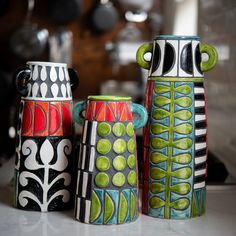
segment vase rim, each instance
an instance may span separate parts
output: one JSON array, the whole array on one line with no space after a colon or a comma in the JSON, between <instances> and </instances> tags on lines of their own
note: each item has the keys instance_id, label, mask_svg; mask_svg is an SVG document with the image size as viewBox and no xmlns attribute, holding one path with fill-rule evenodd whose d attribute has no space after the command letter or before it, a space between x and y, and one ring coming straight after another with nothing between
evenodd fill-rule
<instances>
[{"instance_id":1,"label":"vase rim","mask_svg":"<svg viewBox=\"0 0 236 236\"><path fill-rule=\"evenodd\" d=\"M63 67L67 67L67 64L65 63L49 62L45 61L27 61L26 64L29 65L34 65L49 66L54 66Z\"/></svg>"},{"instance_id":2,"label":"vase rim","mask_svg":"<svg viewBox=\"0 0 236 236\"><path fill-rule=\"evenodd\" d=\"M88 96L88 100L107 101L130 101L131 99L131 97L125 96L121 96L105 95L90 95L92 96Z\"/></svg>"},{"instance_id":3,"label":"vase rim","mask_svg":"<svg viewBox=\"0 0 236 236\"><path fill-rule=\"evenodd\" d=\"M168 40L168 39L171 40L199 40L200 38L199 36L193 35L156 35L154 38L154 40L165 40L163 39Z\"/></svg>"}]
</instances>

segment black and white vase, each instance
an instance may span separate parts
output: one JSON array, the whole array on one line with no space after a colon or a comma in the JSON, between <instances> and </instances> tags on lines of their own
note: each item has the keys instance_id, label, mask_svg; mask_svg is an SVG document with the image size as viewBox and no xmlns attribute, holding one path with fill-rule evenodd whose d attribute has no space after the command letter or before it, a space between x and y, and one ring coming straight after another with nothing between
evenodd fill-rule
<instances>
[{"instance_id":1,"label":"black and white vase","mask_svg":"<svg viewBox=\"0 0 236 236\"><path fill-rule=\"evenodd\" d=\"M68 69L66 64L46 62L27 62L27 67L16 73L15 79L16 89L22 95L19 110L19 115L17 133L15 175L15 203L17 208L28 210L45 211L62 210L71 207L72 199L72 183L71 179L72 175L73 149L72 134L73 136L72 115L72 98L71 87L75 88L78 82L78 78L76 73L73 69Z\"/></svg>"}]
</instances>

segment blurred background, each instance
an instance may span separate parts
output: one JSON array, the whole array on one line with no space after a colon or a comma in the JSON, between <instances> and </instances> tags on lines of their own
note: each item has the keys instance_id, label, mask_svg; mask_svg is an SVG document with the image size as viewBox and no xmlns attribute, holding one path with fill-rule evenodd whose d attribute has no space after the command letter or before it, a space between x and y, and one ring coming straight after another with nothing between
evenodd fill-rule
<instances>
[{"instance_id":1,"label":"blurred background","mask_svg":"<svg viewBox=\"0 0 236 236\"><path fill-rule=\"evenodd\" d=\"M135 61L135 56L137 49L142 43L152 41L154 36L160 34L199 35L202 41L214 45L219 52L219 62L215 69L205 74L207 97L209 141L208 175L207 180L208 184L221 184L236 183L236 81L234 77L236 70L236 50L235 41L236 1L230 0L112 0L0 0L0 98L1 104L0 127L0 186L9 183L13 177L14 163L16 125L18 114L19 95L15 92L13 84L13 76L15 71L23 67L28 60L63 62L77 70L80 78L80 84L74 93L74 101L85 99L88 95L101 94L131 95L134 102L142 103L146 84L147 72L140 69ZM142 136L138 133L137 142L142 144ZM140 163L142 150L138 149ZM78 137L81 132L77 130Z\"/></svg>"}]
</instances>

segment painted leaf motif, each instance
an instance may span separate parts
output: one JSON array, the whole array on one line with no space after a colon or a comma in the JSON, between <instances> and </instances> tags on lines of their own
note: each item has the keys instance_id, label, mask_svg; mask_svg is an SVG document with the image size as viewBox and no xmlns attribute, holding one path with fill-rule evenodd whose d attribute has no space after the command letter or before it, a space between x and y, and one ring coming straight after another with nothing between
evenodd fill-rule
<instances>
[{"instance_id":1,"label":"painted leaf motif","mask_svg":"<svg viewBox=\"0 0 236 236\"><path fill-rule=\"evenodd\" d=\"M181 154L173 157L172 160L173 162L181 164L189 164L191 162L192 158L190 154L188 153L184 153L186 154Z\"/></svg>"},{"instance_id":2,"label":"painted leaf motif","mask_svg":"<svg viewBox=\"0 0 236 236\"><path fill-rule=\"evenodd\" d=\"M174 131L181 134L190 134L192 131L192 125L188 123L184 123L186 124L181 124L174 127Z\"/></svg>"},{"instance_id":3,"label":"painted leaf motif","mask_svg":"<svg viewBox=\"0 0 236 236\"><path fill-rule=\"evenodd\" d=\"M131 192L131 198L130 213L130 220L132 221L134 218L136 210L136 198L132 191Z\"/></svg>"},{"instance_id":4,"label":"painted leaf motif","mask_svg":"<svg viewBox=\"0 0 236 236\"><path fill-rule=\"evenodd\" d=\"M99 199L99 198L95 192L94 190L92 193L92 202L90 216L90 222L94 222L99 216L101 212L102 206L101 208L101 203Z\"/></svg>"},{"instance_id":5,"label":"painted leaf motif","mask_svg":"<svg viewBox=\"0 0 236 236\"><path fill-rule=\"evenodd\" d=\"M150 188L151 192L155 194L158 193L159 193L165 190L165 186L163 184L156 182L154 182L150 184Z\"/></svg>"},{"instance_id":6,"label":"painted leaf motif","mask_svg":"<svg viewBox=\"0 0 236 236\"><path fill-rule=\"evenodd\" d=\"M181 110L179 111L174 113L174 117L179 119L182 120L188 120L192 117L192 113L190 111L186 110Z\"/></svg>"},{"instance_id":7,"label":"painted leaf motif","mask_svg":"<svg viewBox=\"0 0 236 236\"><path fill-rule=\"evenodd\" d=\"M190 184L188 183L179 183L181 184L177 184L173 186L171 186L171 190L176 193L182 195L184 195L190 192L191 188Z\"/></svg>"},{"instance_id":8,"label":"painted leaf motif","mask_svg":"<svg viewBox=\"0 0 236 236\"><path fill-rule=\"evenodd\" d=\"M159 106L163 106L169 104L171 101L172 100L168 98L163 96L159 96L157 97L156 97L154 101L154 105Z\"/></svg>"},{"instance_id":9,"label":"painted leaf motif","mask_svg":"<svg viewBox=\"0 0 236 236\"><path fill-rule=\"evenodd\" d=\"M113 201L107 192L106 194L105 192L105 203L104 218L104 223L107 224L107 222L112 218L114 211L114 207L115 209Z\"/></svg>"},{"instance_id":10,"label":"painted leaf motif","mask_svg":"<svg viewBox=\"0 0 236 236\"><path fill-rule=\"evenodd\" d=\"M121 191L120 195L119 208L118 223L120 224L124 223L128 210L128 203L123 193Z\"/></svg>"},{"instance_id":11,"label":"painted leaf motif","mask_svg":"<svg viewBox=\"0 0 236 236\"><path fill-rule=\"evenodd\" d=\"M187 209L190 203L188 199L186 198L183 198L179 199L175 201L170 204L172 208L174 208L176 210L183 210Z\"/></svg>"},{"instance_id":12,"label":"painted leaf motif","mask_svg":"<svg viewBox=\"0 0 236 236\"><path fill-rule=\"evenodd\" d=\"M192 140L189 138L183 138L178 140L174 142L173 141L173 145L178 148L181 149L185 150L190 148L192 145Z\"/></svg>"},{"instance_id":13,"label":"painted leaf motif","mask_svg":"<svg viewBox=\"0 0 236 236\"><path fill-rule=\"evenodd\" d=\"M192 205L192 217L197 217L198 215L198 209L196 197L194 192L193 191Z\"/></svg>"},{"instance_id":14,"label":"painted leaf motif","mask_svg":"<svg viewBox=\"0 0 236 236\"><path fill-rule=\"evenodd\" d=\"M151 146L154 148L162 148L167 146L168 145L168 141L164 140L160 138L153 138L151 141Z\"/></svg>"},{"instance_id":15,"label":"painted leaf motif","mask_svg":"<svg viewBox=\"0 0 236 236\"><path fill-rule=\"evenodd\" d=\"M181 97L175 100L175 102L176 104L182 107L186 107L184 108L191 106L192 103L192 99L188 97Z\"/></svg>"},{"instance_id":16,"label":"painted leaf motif","mask_svg":"<svg viewBox=\"0 0 236 236\"><path fill-rule=\"evenodd\" d=\"M175 89L176 92L187 95L191 93L192 89L189 85L182 85L180 86L179 86L176 88Z\"/></svg>"},{"instance_id":17,"label":"painted leaf motif","mask_svg":"<svg viewBox=\"0 0 236 236\"><path fill-rule=\"evenodd\" d=\"M48 164L52 161L54 154L54 150L52 146L52 145L48 139L46 139L42 145L40 151L40 157L44 165L50 165Z\"/></svg>"},{"instance_id":18,"label":"painted leaf motif","mask_svg":"<svg viewBox=\"0 0 236 236\"><path fill-rule=\"evenodd\" d=\"M204 191L202 191L201 196L201 202L200 211L200 215L203 215L205 212L205 196Z\"/></svg>"},{"instance_id":19,"label":"painted leaf motif","mask_svg":"<svg viewBox=\"0 0 236 236\"><path fill-rule=\"evenodd\" d=\"M182 168L172 172L172 176L180 179L187 179L192 175L192 171L190 167L185 167L183 168Z\"/></svg>"},{"instance_id":20,"label":"painted leaf motif","mask_svg":"<svg viewBox=\"0 0 236 236\"><path fill-rule=\"evenodd\" d=\"M157 94L162 94L163 93L170 92L170 87L163 85L157 85L157 87L156 85L154 89Z\"/></svg>"},{"instance_id":21,"label":"painted leaf motif","mask_svg":"<svg viewBox=\"0 0 236 236\"><path fill-rule=\"evenodd\" d=\"M163 125L158 123L155 123L151 125L151 130L153 134L160 134L169 130L169 127Z\"/></svg>"},{"instance_id":22,"label":"painted leaf motif","mask_svg":"<svg viewBox=\"0 0 236 236\"><path fill-rule=\"evenodd\" d=\"M171 114L169 112L164 109L158 108L159 109L154 109L153 114L152 112L152 117L155 119L163 119L169 116Z\"/></svg>"},{"instance_id":23,"label":"painted leaf motif","mask_svg":"<svg viewBox=\"0 0 236 236\"><path fill-rule=\"evenodd\" d=\"M151 197L149 203L151 208L156 209L164 206L165 205L165 201L162 199L158 197L154 196L155 197Z\"/></svg>"},{"instance_id":24,"label":"painted leaf motif","mask_svg":"<svg viewBox=\"0 0 236 236\"><path fill-rule=\"evenodd\" d=\"M157 179L155 180L161 179L165 177L166 177L166 171L158 167L151 167L150 170L150 175L152 179Z\"/></svg>"},{"instance_id":25,"label":"painted leaf motif","mask_svg":"<svg viewBox=\"0 0 236 236\"><path fill-rule=\"evenodd\" d=\"M153 152L152 154L151 152L150 158L151 162L155 164L157 164L167 160L169 158L163 154L162 154L158 152Z\"/></svg>"}]
</instances>

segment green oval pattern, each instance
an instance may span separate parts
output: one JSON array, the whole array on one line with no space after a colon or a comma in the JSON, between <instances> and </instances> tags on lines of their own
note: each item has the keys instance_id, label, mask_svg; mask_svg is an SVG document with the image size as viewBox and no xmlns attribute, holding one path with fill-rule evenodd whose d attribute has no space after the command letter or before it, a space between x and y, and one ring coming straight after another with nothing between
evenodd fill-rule
<instances>
[{"instance_id":1,"label":"green oval pattern","mask_svg":"<svg viewBox=\"0 0 236 236\"><path fill-rule=\"evenodd\" d=\"M136 147L134 139L130 139L128 142L127 147L128 145L128 150L130 153L134 153Z\"/></svg>"},{"instance_id":2,"label":"green oval pattern","mask_svg":"<svg viewBox=\"0 0 236 236\"><path fill-rule=\"evenodd\" d=\"M109 135L111 131L111 127L108 123L104 122L101 123L100 122L97 128L97 130L98 134L102 137L105 137Z\"/></svg>"},{"instance_id":3,"label":"green oval pattern","mask_svg":"<svg viewBox=\"0 0 236 236\"><path fill-rule=\"evenodd\" d=\"M192 171L190 167L185 167L183 168L182 168L172 172L172 176L180 179L189 179L187 178L191 177L192 173Z\"/></svg>"},{"instance_id":4,"label":"green oval pattern","mask_svg":"<svg viewBox=\"0 0 236 236\"><path fill-rule=\"evenodd\" d=\"M102 139L98 141L97 145L96 149L97 147L97 151L101 154L106 154L110 152L111 148L111 144L109 140L106 139Z\"/></svg>"},{"instance_id":5,"label":"green oval pattern","mask_svg":"<svg viewBox=\"0 0 236 236\"><path fill-rule=\"evenodd\" d=\"M173 101L176 103L176 104L180 106L185 108L191 106L192 102L192 99L188 97L181 97Z\"/></svg>"},{"instance_id":6,"label":"green oval pattern","mask_svg":"<svg viewBox=\"0 0 236 236\"><path fill-rule=\"evenodd\" d=\"M104 223L107 224L112 217L115 209L114 203L112 199L111 198L108 193L105 193L105 203L104 218Z\"/></svg>"},{"instance_id":7,"label":"green oval pattern","mask_svg":"<svg viewBox=\"0 0 236 236\"><path fill-rule=\"evenodd\" d=\"M115 136L120 137L124 136L124 135L126 131L126 129L124 124L120 122L116 122L118 123L115 123L112 129L113 132Z\"/></svg>"},{"instance_id":8,"label":"green oval pattern","mask_svg":"<svg viewBox=\"0 0 236 236\"><path fill-rule=\"evenodd\" d=\"M172 160L173 162L181 164L189 164L191 162L192 158L190 154L188 153L184 153L186 154L181 154L173 157Z\"/></svg>"},{"instance_id":9,"label":"green oval pattern","mask_svg":"<svg viewBox=\"0 0 236 236\"><path fill-rule=\"evenodd\" d=\"M192 113L190 111L186 110L182 110L178 111L174 113L174 117L177 118L181 120L187 121L188 120L192 117Z\"/></svg>"},{"instance_id":10,"label":"green oval pattern","mask_svg":"<svg viewBox=\"0 0 236 236\"><path fill-rule=\"evenodd\" d=\"M168 104L171 103L171 99L168 98L163 96L159 96L155 98L154 101L154 105L156 106L160 106L160 107Z\"/></svg>"},{"instance_id":11,"label":"green oval pattern","mask_svg":"<svg viewBox=\"0 0 236 236\"><path fill-rule=\"evenodd\" d=\"M150 185L150 191L155 194L162 192L165 190L165 186L160 183L156 182L152 182Z\"/></svg>"},{"instance_id":12,"label":"green oval pattern","mask_svg":"<svg viewBox=\"0 0 236 236\"><path fill-rule=\"evenodd\" d=\"M156 179L156 180L164 178L166 175L166 171L165 171L162 169L158 167L151 167L150 170L150 175L152 179Z\"/></svg>"},{"instance_id":13,"label":"green oval pattern","mask_svg":"<svg viewBox=\"0 0 236 236\"><path fill-rule=\"evenodd\" d=\"M181 184L177 184L175 185L170 187L172 191L178 194L183 195L187 194L189 193L191 189L191 185L188 183L179 183Z\"/></svg>"},{"instance_id":14,"label":"green oval pattern","mask_svg":"<svg viewBox=\"0 0 236 236\"><path fill-rule=\"evenodd\" d=\"M151 125L151 132L156 135L159 134L160 134L169 130L169 127L163 125L158 123L155 123Z\"/></svg>"},{"instance_id":15,"label":"green oval pattern","mask_svg":"<svg viewBox=\"0 0 236 236\"><path fill-rule=\"evenodd\" d=\"M133 169L134 168L136 163L136 159L135 155L131 154L132 155L129 155L128 159L127 163L128 161L128 165L130 169Z\"/></svg>"},{"instance_id":16,"label":"green oval pattern","mask_svg":"<svg viewBox=\"0 0 236 236\"><path fill-rule=\"evenodd\" d=\"M157 148L160 149L158 148L163 148L167 146L168 144L168 142L167 141L160 138L152 138L151 141L151 145L153 148Z\"/></svg>"},{"instance_id":17,"label":"green oval pattern","mask_svg":"<svg viewBox=\"0 0 236 236\"><path fill-rule=\"evenodd\" d=\"M120 224L124 223L128 210L128 203L123 193L121 191L120 195L119 206L118 220L118 224Z\"/></svg>"},{"instance_id":18,"label":"green oval pattern","mask_svg":"<svg viewBox=\"0 0 236 236\"><path fill-rule=\"evenodd\" d=\"M181 198L175 201L170 204L171 206L172 207L176 210L183 210L187 209L190 203L188 199L186 198Z\"/></svg>"},{"instance_id":19,"label":"green oval pattern","mask_svg":"<svg viewBox=\"0 0 236 236\"><path fill-rule=\"evenodd\" d=\"M167 160L168 158L168 157L158 152L153 152L152 154L151 152L150 159L152 163L157 164Z\"/></svg>"},{"instance_id":20,"label":"green oval pattern","mask_svg":"<svg viewBox=\"0 0 236 236\"><path fill-rule=\"evenodd\" d=\"M101 203L99 199L99 198L95 192L96 191L92 191L92 202L91 207L90 218L90 222L92 223L100 216L102 208Z\"/></svg>"},{"instance_id":21,"label":"green oval pattern","mask_svg":"<svg viewBox=\"0 0 236 236\"><path fill-rule=\"evenodd\" d=\"M181 124L177 126L174 127L174 131L181 134L190 134L192 131L192 125L188 123L184 123L186 124Z\"/></svg>"},{"instance_id":22,"label":"green oval pattern","mask_svg":"<svg viewBox=\"0 0 236 236\"><path fill-rule=\"evenodd\" d=\"M182 85L177 87L176 86L175 91L182 94L187 95L191 93L192 89L189 85Z\"/></svg>"},{"instance_id":23,"label":"green oval pattern","mask_svg":"<svg viewBox=\"0 0 236 236\"><path fill-rule=\"evenodd\" d=\"M152 116L155 120L162 119L163 119L169 116L171 114L169 112L163 109L159 108L158 109L154 109L153 114L152 112Z\"/></svg>"},{"instance_id":24,"label":"green oval pattern","mask_svg":"<svg viewBox=\"0 0 236 236\"><path fill-rule=\"evenodd\" d=\"M114 142L113 146L113 150L118 154L121 154L125 152L126 150L126 142L122 139L118 139Z\"/></svg>"},{"instance_id":25,"label":"green oval pattern","mask_svg":"<svg viewBox=\"0 0 236 236\"><path fill-rule=\"evenodd\" d=\"M129 136L132 137L134 136L134 127L131 121L130 124L129 122L126 128L126 131Z\"/></svg>"},{"instance_id":26,"label":"green oval pattern","mask_svg":"<svg viewBox=\"0 0 236 236\"><path fill-rule=\"evenodd\" d=\"M156 209L161 207L165 205L165 201L158 197L154 196L155 197L151 197L149 201L149 204L151 208Z\"/></svg>"},{"instance_id":27,"label":"green oval pattern","mask_svg":"<svg viewBox=\"0 0 236 236\"><path fill-rule=\"evenodd\" d=\"M127 180L129 184L129 185L134 186L136 183L136 172L133 170L131 170L128 175Z\"/></svg>"},{"instance_id":28,"label":"green oval pattern","mask_svg":"<svg viewBox=\"0 0 236 236\"><path fill-rule=\"evenodd\" d=\"M112 181L113 185L116 185L114 186L120 187L124 185L126 180L125 175L123 173L119 172L117 173L113 176Z\"/></svg>"},{"instance_id":29,"label":"green oval pattern","mask_svg":"<svg viewBox=\"0 0 236 236\"><path fill-rule=\"evenodd\" d=\"M125 169L126 165L126 159L122 156L116 156L113 160L113 166L116 170L120 171Z\"/></svg>"},{"instance_id":30,"label":"green oval pattern","mask_svg":"<svg viewBox=\"0 0 236 236\"><path fill-rule=\"evenodd\" d=\"M97 158L96 161L96 165L97 169L101 171L105 171L109 169L110 167L110 162L108 158L104 156L101 156Z\"/></svg>"},{"instance_id":31,"label":"green oval pattern","mask_svg":"<svg viewBox=\"0 0 236 236\"><path fill-rule=\"evenodd\" d=\"M189 138L182 138L184 139L180 139L174 142L173 141L173 146L177 147L177 148L185 150L189 149L192 145L192 140Z\"/></svg>"},{"instance_id":32,"label":"green oval pattern","mask_svg":"<svg viewBox=\"0 0 236 236\"><path fill-rule=\"evenodd\" d=\"M107 187L109 183L109 177L106 173L102 172L98 173L95 177L95 182L97 186L103 188L103 187Z\"/></svg>"},{"instance_id":33,"label":"green oval pattern","mask_svg":"<svg viewBox=\"0 0 236 236\"><path fill-rule=\"evenodd\" d=\"M157 85L156 87L155 85L154 91L158 94L167 93L165 92L170 92L170 87L163 85Z\"/></svg>"}]
</instances>

